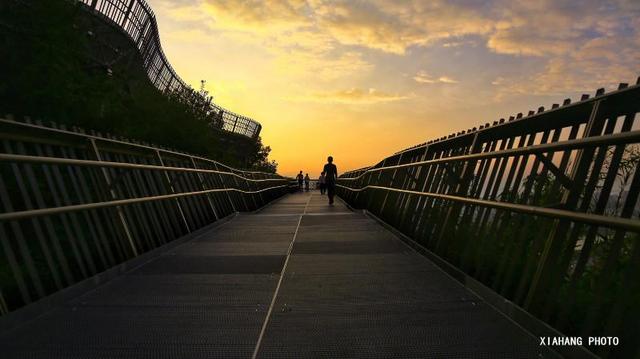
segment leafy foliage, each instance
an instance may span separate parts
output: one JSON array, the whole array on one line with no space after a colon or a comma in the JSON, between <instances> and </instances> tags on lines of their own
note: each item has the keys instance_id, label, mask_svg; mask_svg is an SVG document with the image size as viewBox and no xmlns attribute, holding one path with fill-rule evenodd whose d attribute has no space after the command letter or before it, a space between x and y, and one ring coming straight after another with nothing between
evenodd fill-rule
<instances>
[{"instance_id":1,"label":"leafy foliage","mask_svg":"<svg viewBox=\"0 0 640 359\"><path fill-rule=\"evenodd\" d=\"M9 0L0 4L0 47L7 49L0 58L0 112L76 126L149 142L212 158L236 167L267 169L275 173L276 163L267 159L270 148L263 146L260 140L222 131L222 117L210 109L211 97L192 90L169 93L161 93L150 83L143 68L141 59L128 37L105 22L89 14L73 1L32 0L28 1Z\"/></svg>"}]
</instances>

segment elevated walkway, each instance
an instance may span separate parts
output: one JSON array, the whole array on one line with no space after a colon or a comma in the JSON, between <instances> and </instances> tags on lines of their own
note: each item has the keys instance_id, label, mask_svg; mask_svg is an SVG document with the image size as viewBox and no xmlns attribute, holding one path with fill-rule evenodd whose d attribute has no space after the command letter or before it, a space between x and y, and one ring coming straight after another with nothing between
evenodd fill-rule
<instances>
[{"instance_id":1,"label":"elevated walkway","mask_svg":"<svg viewBox=\"0 0 640 359\"><path fill-rule=\"evenodd\" d=\"M366 215L350 211L340 200L331 208L317 192L288 195L259 212L241 215L181 245L168 250L155 259L40 317L0 336L2 358L310 358L545 358L554 356L538 345L539 340L524 331Z\"/></svg>"}]
</instances>

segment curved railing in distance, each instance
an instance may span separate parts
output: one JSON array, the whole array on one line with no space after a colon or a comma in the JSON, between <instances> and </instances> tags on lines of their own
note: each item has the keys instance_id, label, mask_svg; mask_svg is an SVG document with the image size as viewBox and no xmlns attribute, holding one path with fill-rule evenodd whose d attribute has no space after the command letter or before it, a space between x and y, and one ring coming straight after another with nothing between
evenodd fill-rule
<instances>
[{"instance_id":1,"label":"curved railing in distance","mask_svg":"<svg viewBox=\"0 0 640 359\"><path fill-rule=\"evenodd\" d=\"M497 307L512 302L535 323L535 317L555 328L552 333L543 325L529 325L522 315L513 315L537 335L546 336L561 332L569 336L589 337L619 336L619 346L586 347L602 357L637 357L640 347L635 337L640 330L640 309L636 299L640 297L640 166L640 78L635 86L620 84L618 90L608 93L599 88L594 98L584 94L580 101L572 104L569 99L547 111L542 107L526 116L522 114L445 137L406 149L386 158L375 166L347 172L339 178L337 193L353 207L366 209L413 240L425 249L485 286L498 297ZM559 351L570 351L572 347L562 347Z\"/></svg>"},{"instance_id":2,"label":"curved railing in distance","mask_svg":"<svg viewBox=\"0 0 640 359\"><path fill-rule=\"evenodd\" d=\"M144 0L79 0L91 13L98 14L105 18L128 35L135 44L142 58L144 68L150 80L156 88L162 91L182 91L190 87L180 78L171 66L163 52L155 17L151 8ZM214 104L210 110L219 115L223 122L223 130L243 135L252 138L257 138L261 130L261 124L247 117L234 113Z\"/></svg>"},{"instance_id":3,"label":"curved railing in distance","mask_svg":"<svg viewBox=\"0 0 640 359\"><path fill-rule=\"evenodd\" d=\"M197 230L237 212L255 210L288 192L290 179L268 173L238 170L212 160L150 145L60 126L0 119L0 275L0 315L7 313Z\"/></svg>"}]
</instances>

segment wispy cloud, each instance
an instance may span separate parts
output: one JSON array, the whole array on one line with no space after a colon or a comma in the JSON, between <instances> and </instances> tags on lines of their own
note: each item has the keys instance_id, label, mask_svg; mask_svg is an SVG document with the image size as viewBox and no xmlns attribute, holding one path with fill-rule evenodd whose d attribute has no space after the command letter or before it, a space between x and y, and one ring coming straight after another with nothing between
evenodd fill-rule
<instances>
[{"instance_id":1,"label":"wispy cloud","mask_svg":"<svg viewBox=\"0 0 640 359\"><path fill-rule=\"evenodd\" d=\"M354 74L365 74L373 69L373 65L366 61L360 53L354 52L347 52L334 56L327 56L323 54L315 54L307 52L303 50L294 50L280 53L275 60L277 71L285 76L298 76L301 78L312 78L320 82L325 82L351 76Z\"/></svg>"},{"instance_id":2,"label":"wispy cloud","mask_svg":"<svg viewBox=\"0 0 640 359\"><path fill-rule=\"evenodd\" d=\"M311 19L305 15L307 5L306 1L290 0L203 0L203 10L212 16L214 20L213 26L217 28L226 29L231 29L261 33L268 33L274 31L295 29L299 27L310 25Z\"/></svg>"},{"instance_id":3,"label":"wispy cloud","mask_svg":"<svg viewBox=\"0 0 640 359\"><path fill-rule=\"evenodd\" d=\"M371 61L363 56L365 49L403 56L412 56L407 51L413 48L428 48L436 44L444 48L459 48L466 44L483 44L488 51L517 58L534 57L543 63L536 75L531 68L526 72L534 78L544 78L557 89L558 79L553 74L563 63L581 66L586 85L589 78L611 77L623 72L619 68L639 64L634 60L639 52L635 43L623 46L631 40L640 38L640 5L634 0L582 0L579 7L571 1L542 0L533 2L526 0L492 0L482 6L473 1L453 2L443 0L398 2L394 0L374 0L367 2L340 0L189 0L174 2L166 0L157 0L175 20L192 24L197 23L206 30L190 28L186 33L173 35L177 39L204 41L222 36L238 42L261 47L275 54L277 68L291 67L291 71L301 74L317 73L320 79L332 79L367 72L372 69ZM419 72L413 79L420 84L445 84L458 83L450 76L432 76ZM505 81L512 82L519 78L504 74ZM631 53L631 57L615 56L622 52ZM602 43L606 43L608 53L603 52ZM464 37L475 36L473 43ZM348 64L347 58L353 61L353 67Z\"/></svg>"},{"instance_id":4,"label":"wispy cloud","mask_svg":"<svg viewBox=\"0 0 640 359\"><path fill-rule=\"evenodd\" d=\"M450 48L462 46L466 44L471 44L471 43L460 41L453 41L449 42L446 42L441 45L446 48Z\"/></svg>"},{"instance_id":5,"label":"wispy cloud","mask_svg":"<svg viewBox=\"0 0 640 359\"><path fill-rule=\"evenodd\" d=\"M290 97L289 100L300 101L307 101L331 103L368 105L372 104L389 102L409 99L416 96L413 94L404 94L384 92L373 88L366 89L356 88L350 88L352 89L326 92L317 92L307 95Z\"/></svg>"},{"instance_id":6,"label":"wispy cloud","mask_svg":"<svg viewBox=\"0 0 640 359\"><path fill-rule=\"evenodd\" d=\"M338 42L349 45L356 45L401 55L406 53L407 49L413 46L425 46L433 43L438 40L473 34L486 34L492 29L491 21L478 10L472 7L459 6L444 0L399 2L390 0L381 0L369 2L343 1L320 1L313 1L319 27L333 35Z\"/></svg>"},{"instance_id":7,"label":"wispy cloud","mask_svg":"<svg viewBox=\"0 0 640 359\"><path fill-rule=\"evenodd\" d=\"M424 71L419 71L413 78L416 82L424 84L438 84L436 83L453 84L458 83L458 81L448 76L444 76L434 77L430 75Z\"/></svg>"},{"instance_id":8,"label":"wispy cloud","mask_svg":"<svg viewBox=\"0 0 640 359\"><path fill-rule=\"evenodd\" d=\"M376 138L377 151L356 152L348 129L334 136L332 144L338 147L342 140L344 150L363 160L358 165L370 164L386 153L449 131L476 125L480 117L505 116L519 104L543 104L552 96L560 98L621 81L634 81L640 68L640 1L636 0L403 0L148 0L157 16L165 52L180 75L196 87L202 78L209 80L214 97L234 111L253 114L264 126L265 141L274 147L273 155L284 164L294 160L282 148L294 148L311 144L328 121L338 121L346 127L365 118L371 126L399 128L394 134L395 142L386 147L379 144L388 139L377 132L363 133L363 137ZM295 138L302 143L293 143L290 136L277 136L300 124L300 118L310 119L303 126L319 126Z\"/></svg>"}]
</instances>

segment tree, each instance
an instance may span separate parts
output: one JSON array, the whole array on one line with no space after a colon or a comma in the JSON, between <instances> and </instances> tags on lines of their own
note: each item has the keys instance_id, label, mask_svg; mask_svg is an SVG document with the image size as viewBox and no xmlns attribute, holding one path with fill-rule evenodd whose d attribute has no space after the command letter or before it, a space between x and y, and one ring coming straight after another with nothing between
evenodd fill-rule
<instances>
[{"instance_id":1,"label":"tree","mask_svg":"<svg viewBox=\"0 0 640 359\"><path fill-rule=\"evenodd\" d=\"M251 168L255 170L267 172L272 173L276 173L278 163L274 160L269 161L268 157L271 151L270 146L264 146L262 143L261 137L257 137L256 146L255 156L250 158Z\"/></svg>"},{"instance_id":2,"label":"tree","mask_svg":"<svg viewBox=\"0 0 640 359\"><path fill-rule=\"evenodd\" d=\"M187 87L161 93L149 80L140 55L129 37L104 21L90 14L82 4L71 1L25 0L0 1L0 47L7 50L0 59L0 114L14 114L17 118L25 116L38 120L80 127L149 142L214 159L235 167L252 167L275 171L275 162L267 160L270 148L264 147L259 139L254 139L223 131L222 111L212 104L212 97L202 87L200 92Z\"/></svg>"}]
</instances>

